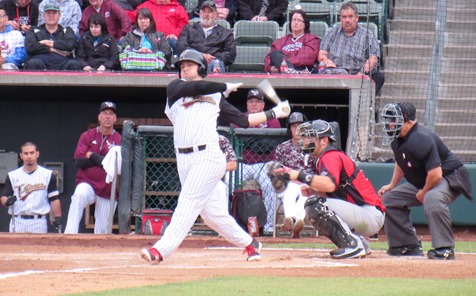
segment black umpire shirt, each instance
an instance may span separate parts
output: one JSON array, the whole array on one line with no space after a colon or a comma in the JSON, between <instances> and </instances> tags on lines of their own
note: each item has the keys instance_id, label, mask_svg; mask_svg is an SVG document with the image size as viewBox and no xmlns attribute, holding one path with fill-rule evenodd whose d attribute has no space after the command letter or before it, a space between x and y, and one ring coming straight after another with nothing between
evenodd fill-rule
<instances>
[{"instance_id":1,"label":"black umpire shirt","mask_svg":"<svg viewBox=\"0 0 476 296\"><path fill-rule=\"evenodd\" d=\"M447 175L464 164L455 156L436 134L421 126L416 123L404 138L397 138L392 142L391 147L394 153L396 162L402 170L407 181L420 189L424 187L428 171L436 167L441 166L443 171L443 176Z\"/></svg>"}]
</instances>

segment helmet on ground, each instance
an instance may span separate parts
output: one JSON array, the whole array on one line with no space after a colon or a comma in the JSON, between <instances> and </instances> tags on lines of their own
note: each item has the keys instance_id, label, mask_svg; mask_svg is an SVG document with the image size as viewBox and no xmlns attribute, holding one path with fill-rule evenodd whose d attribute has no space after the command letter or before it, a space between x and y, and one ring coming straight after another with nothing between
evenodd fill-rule
<instances>
[{"instance_id":1,"label":"helmet on ground","mask_svg":"<svg viewBox=\"0 0 476 296\"><path fill-rule=\"evenodd\" d=\"M305 115L300 112L294 112L289 115L286 125L287 131L287 132L290 137L292 136L291 131L291 125L295 123L302 123L307 121L307 119Z\"/></svg>"},{"instance_id":2,"label":"helmet on ground","mask_svg":"<svg viewBox=\"0 0 476 296\"><path fill-rule=\"evenodd\" d=\"M195 50L190 49L186 49L188 50L183 51L180 56L178 60L175 64L175 68L178 69L179 74L179 78L181 78L181 74L180 67L182 61L190 61L195 63L199 65L198 74L204 79L207 75L208 69L208 65L206 60L203 55L203 54Z\"/></svg>"},{"instance_id":3,"label":"helmet on ground","mask_svg":"<svg viewBox=\"0 0 476 296\"><path fill-rule=\"evenodd\" d=\"M301 146L301 150L306 153L313 153L315 146L314 141L306 146L304 138L322 138L327 137L332 141L330 142L335 142L336 140L332 127L327 121L321 120L313 120L315 121L306 122L299 125L296 131L297 135L301 138L299 141Z\"/></svg>"},{"instance_id":4,"label":"helmet on ground","mask_svg":"<svg viewBox=\"0 0 476 296\"><path fill-rule=\"evenodd\" d=\"M404 123L410 120L415 120L416 114L416 110L414 106L410 103L401 103L395 104L392 103L385 105L381 113L381 116L383 125L384 137L382 141L382 145L387 145L394 141L399 136Z\"/></svg>"}]
</instances>

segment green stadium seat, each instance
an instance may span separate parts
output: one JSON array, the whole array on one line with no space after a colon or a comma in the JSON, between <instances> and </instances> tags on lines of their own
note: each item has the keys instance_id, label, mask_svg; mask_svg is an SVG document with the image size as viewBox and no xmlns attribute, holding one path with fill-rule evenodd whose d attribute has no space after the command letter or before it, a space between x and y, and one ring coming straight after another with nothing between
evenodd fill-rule
<instances>
[{"instance_id":1,"label":"green stadium seat","mask_svg":"<svg viewBox=\"0 0 476 296\"><path fill-rule=\"evenodd\" d=\"M234 34L237 46L240 45L245 45L266 46L270 47L273 41L275 41L277 38L279 27L278 23L274 21L258 22L245 20L241 20L236 22L234 26Z\"/></svg>"},{"instance_id":2,"label":"green stadium seat","mask_svg":"<svg viewBox=\"0 0 476 296\"><path fill-rule=\"evenodd\" d=\"M270 46L261 46L253 45L255 46L243 45L238 45L236 48L237 52L237 56L234 63L229 66L229 71L234 72L241 71L260 72L264 72L264 60L266 56L270 50Z\"/></svg>"}]
</instances>

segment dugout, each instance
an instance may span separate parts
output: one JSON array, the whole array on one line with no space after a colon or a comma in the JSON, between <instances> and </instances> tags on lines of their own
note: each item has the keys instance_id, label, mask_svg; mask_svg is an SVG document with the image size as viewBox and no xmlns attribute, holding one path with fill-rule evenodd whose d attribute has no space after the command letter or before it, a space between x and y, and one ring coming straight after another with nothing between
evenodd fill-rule
<instances>
[{"instance_id":1,"label":"dugout","mask_svg":"<svg viewBox=\"0 0 476 296\"><path fill-rule=\"evenodd\" d=\"M75 187L74 181L76 173L72 158L80 134L97 122L98 109L101 102L107 100L116 101L118 108L118 118L124 119L129 118L147 120L152 124L163 123L166 91L168 82L176 78L175 74L159 73L109 73L97 74L93 73L17 72L0 72L0 84L2 119L0 123L0 150L16 153L23 142L30 141L36 143L40 152L39 164L47 162L63 164L63 193L61 194L63 217L67 217L70 199ZM309 119L319 118L338 121L341 127L342 147L348 147L354 140L347 136L354 131L356 114L363 114L369 118L369 106L358 102L372 92L372 85L369 79L365 80L355 77L297 77L287 76L286 80L279 75L265 75L222 74L210 75L209 79L224 82L244 82L242 89L230 96L230 102L245 112L247 91L257 85L262 79L267 78L275 88L281 97L289 99L293 110L304 112ZM0 231L8 231L9 217L5 208L0 207ZM364 159L370 148L370 141L366 140L353 154L360 154ZM79 226L81 232L90 232L83 223ZM369 127L366 120L366 134ZM267 103L267 108L272 107L271 103ZM283 128L286 121L282 121ZM0 184L1 191L4 184Z\"/></svg>"}]
</instances>

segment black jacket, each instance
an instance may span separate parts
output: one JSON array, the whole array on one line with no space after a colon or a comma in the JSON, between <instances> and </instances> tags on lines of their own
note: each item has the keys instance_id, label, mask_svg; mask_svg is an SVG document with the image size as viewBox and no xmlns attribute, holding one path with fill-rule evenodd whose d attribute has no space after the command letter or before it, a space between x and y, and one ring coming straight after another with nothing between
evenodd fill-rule
<instances>
[{"instance_id":1,"label":"black jacket","mask_svg":"<svg viewBox=\"0 0 476 296\"><path fill-rule=\"evenodd\" d=\"M72 53L76 47L77 41L74 31L69 27L65 28L59 25L57 31L51 34L47 31L44 24L37 27L32 27L27 33L25 37L25 48L27 53L30 57L39 54L46 54L50 53L50 47L39 43L39 41L44 40L54 40L54 44L53 48L65 52Z\"/></svg>"},{"instance_id":2,"label":"black jacket","mask_svg":"<svg viewBox=\"0 0 476 296\"><path fill-rule=\"evenodd\" d=\"M103 35L101 39L95 47L94 44L94 38L89 31L83 34L80 39L76 51L76 57L81 64L81 67L90 66L96 69L103 64L107 69L114 69L118 68L119 63L118 54L118 49L117 44L115 40L111 35L107 34Z\"/></svg>"},{"instance_id":3,"label":"black jacket","mask_svg":"<svg viewBox=\"0 0 476 296\"><path fill-rule=\"evenodd\" d=\"M200 52L210 54L223 61L225 65L229 65L233 63L236 57L236 45L232 30L227 29L217 24L208 38L206 38L203 30L199 23L194 23L183 27L178 39L177 47L179 52L180 53L187 49L194 49Z\"/></svg>"},{"instance_id":4,"label":"black jacket","mask_svg":"<svg viewBox=\"0 0 476 296\"><path fill-rule=\"evenodd\" d=\"M238 20L251 20L255 16L259 15L263 1L264 0L238 0ZM287 10L288 0L268 0L269 5L264 16L265 16L270 20L276 21L279 23L281 23Z\"/></svg>"}]
</instances>

